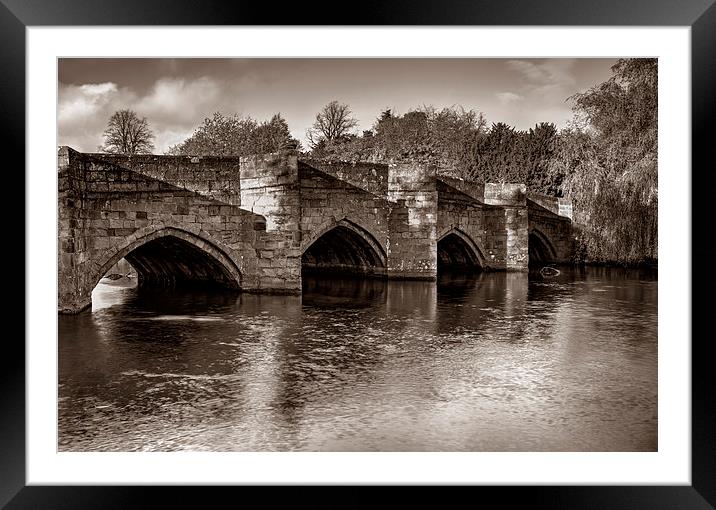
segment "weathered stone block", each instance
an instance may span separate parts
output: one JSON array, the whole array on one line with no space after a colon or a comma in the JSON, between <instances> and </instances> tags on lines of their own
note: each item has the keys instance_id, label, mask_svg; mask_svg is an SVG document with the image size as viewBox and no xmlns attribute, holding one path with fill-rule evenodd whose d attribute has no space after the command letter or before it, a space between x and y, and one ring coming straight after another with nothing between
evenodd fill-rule
<instances>
[{"instance_id":1,"label":"weathered stone block","mask_svg":"<svg viewBox=\"0 0 716 510\"><path fill-rule=\"evenodd\" d=\"M484 201L486 204L495 205L522 206L526 205L526 184L502 183L486 183L484 187Z\"/></svg>"}]
</instances>

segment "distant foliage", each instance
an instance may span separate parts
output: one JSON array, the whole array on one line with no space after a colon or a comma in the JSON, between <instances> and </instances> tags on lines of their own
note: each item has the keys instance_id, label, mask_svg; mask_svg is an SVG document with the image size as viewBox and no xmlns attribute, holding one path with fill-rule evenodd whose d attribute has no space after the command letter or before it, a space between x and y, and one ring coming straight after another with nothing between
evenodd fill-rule
<instances>
[{"instance_id":1,"label":"distant foliage","mask_svg":"<svg viewBox=\"0 0 716 510\"><path fill-rule=\"evenodd\" d=\"M466 110L459 106L440 109L429 106L424 106L397 116L389 109L384 110L376 120L372 130L364 131L362 136L350 135L331 141L324 141L314 146L311 156L324 159L382 162L405 160L418 161L435 164L441 173L481 182L526 182L532 189L555 195L559 193L560 179L549 171L549 160L554 155L557 131L553 124L542 123L527 131L518 131L503 123L495 123L488 129L484 115L474 110Z\"/></svg>"},{"instance_id":2,"label":"distant foliage","mask_svg":"<svg viewBox=\"0 0 716 510\"><path fill-rule=\"evenodd\" d=\"M557 129L553 123L541 123L526 131L519 131L504 123L495 123L488 132L474 139L470 146L470 154L465 164L467 178L481 182L524 182L533 191L559 196L561 178L550 171L550 161L556 151L557 137Z\"/></svg>"},{"instance_id":3,"label":"distant foliage","mask_svg":"<svg viewBox=\"0 0 716 510\"><path fill-rule=\"evenodd\" d=\"M150 129L146 118L139 118L135 111L127 109L116 111L109 119L108 124L104 132L104 144L98 148L102 152L130 155L151 153L154 148L152 141L154 136Z\"/></svg>"},{"instance_id":4,"label":"distant foliage","mask_svg":"<svg viewBox=\"0 0 716 510\"><path fill-rule=\"evenodd\" d=\"M371 130L364 131L362 136L348 135L332 140L324 140L314 146L311 153L312 156L329 160L346 160L380 162L410 160L434 163L446 172L459 173L459 167L466 154L466 146L472 138L485 129L485 120L481 113L456 107L438 110L430 106L425 106L400 115L394 114L391 109L384 110L376 120Z\"/></svg>"},{"instance_id":5,"label":"distant foliage","mask_svg":"<svg viewBox=\"0 0 716 510\"><path fill-rule=\"evenodd\" d=\"M552 173L563 177L562 189L574 201L575 220L582 226L579 242L581 256L588 261L634 263L657 261L657 225L658 213L657 116L658 108L657 59L620 59L612 68L613 76L607 81L571 98L574 102L575 120L572 126L560 133L557 153L551 162Z\"/></svg>"},{"instance_id":6,"label":"distant foliage","mask_svg":"<svg viewBox=\"0 0 716 510\"><path fill-rule=\"evenodd\" d=\"M299 143L291 135L287 124L280 114L274 115L269 121L259 122L249 117L240 117L236 115L226 116L217 112L210 118L206 118L190 137L180 144L170 147L168 154L181 155L241 156L274 152L290 147L298 147Z\"/></svg>"}]
</instances>

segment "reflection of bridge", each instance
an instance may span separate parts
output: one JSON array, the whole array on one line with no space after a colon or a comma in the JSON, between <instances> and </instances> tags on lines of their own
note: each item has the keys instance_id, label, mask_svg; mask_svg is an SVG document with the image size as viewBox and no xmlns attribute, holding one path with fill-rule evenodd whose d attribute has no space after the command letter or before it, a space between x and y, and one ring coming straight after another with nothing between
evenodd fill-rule
<instances>
[{"instance_id":1,"label":"reflection of bridge","mask_svg":"<svg viewBox=\"0 0 716 510\"><path fill-rule=\"evenodd\" d=\"M524 184L478 184L436 175L434 168L417 164L328 163L301 159L292 151L245 158L162 156L123 156L79 153L67 147L59 148L59 311L76 313L90 305L92 290L107 270L124 256L138 272L140 285L211 284L254 291L300 293L302 271L362 273L397 278L434 279L441 267L465 270L526 270L530 261L567 262L572 254L571 209L560 200L526 193Z\"/></svg>"}]
</instances>

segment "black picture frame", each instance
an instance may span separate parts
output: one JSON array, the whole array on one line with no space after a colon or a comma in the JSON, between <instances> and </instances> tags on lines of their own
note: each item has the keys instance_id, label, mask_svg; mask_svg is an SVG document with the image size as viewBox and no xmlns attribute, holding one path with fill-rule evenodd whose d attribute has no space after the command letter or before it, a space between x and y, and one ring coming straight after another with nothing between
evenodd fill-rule
<instances>
[{"instance_id":1,"label":"black picture frame","mask_svg":"<svg viewBox=\"0 0 716 510\"><path fill-rule=\"evenodd\" d=\"M714 187L703 181L713 174L713 164L705 165L716 134L716 0L602 0L558 0L468 1L402 0L389 3L378 0L363 1L353 9L337 10L334 3L311 2L309 10L298 6L280 8L271 3L249 2L146 0L0 0L0 110L3 115L0 131L7 152L20 156L14 167L16 182L14 189L28 193L19 169L24 168L25 126L25 28L29 26L96 25L402 25L663 26L691 26L692 112L692 234L706 234L709 228L702 228L709 217L708 204L714 200ZM692 478L691 486L471 487L481 496L496 495L504 506L526 498L533 506L555 508L644 508L659 509L714 508L716 498L716 422L714 418L712 357L708 356L711 335L702 335L692 324L691 350L692 354ZM146 493L157 490L137 487L52 487L25 486L25 351L18 338L10 334L4 343L3 368L0 373L0 505L9 508L71 508L84 507L121 508L144 507ZM305 488L312 506L364 507L372 503L372 498L354 488L337 505ZM692 317L707 319L709 298L698 299L697 288L705 288L709 279L702 279L691 291ZM162 508L183 500L185 491L161 490ZM440 497L444 506L452 499L464 497L463 491L454 491L452 498ZM699 253L693 246L683 248L696 261ZM14 236L18 247L27 234L24 230ZM425 498L415 490L412 497ZM699 186L693 185L697 175Z\"/></svg>"}]
</instances>

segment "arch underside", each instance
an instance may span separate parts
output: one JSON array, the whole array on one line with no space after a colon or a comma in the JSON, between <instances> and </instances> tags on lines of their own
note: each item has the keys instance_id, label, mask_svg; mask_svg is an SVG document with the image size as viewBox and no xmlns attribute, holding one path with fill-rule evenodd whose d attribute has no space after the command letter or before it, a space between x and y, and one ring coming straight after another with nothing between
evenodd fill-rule
<instances>
[{"instance_id":1,"label":"arch underside","mask_svg":"<svg viewBox=\"0 0 716 510\"><path fill-rule=\"evenodd\" d=\"M213 287L238 288L238 283L233 275L221 262L198 247L182 239L173 236L167 235L148 242L136 248L125 256L126 260L134 267L138 274L138 282L140 286L165 287Z\"/></svg>"},{"instance_id":2,"label":"arch underside","mask_svg":"<svg viewBox=\"0 0 716 510\"><path fill-rule=\"evenodd\" d=\"M529 263L530 266L556 262L556 254L550 242L540 233L535 230L529 233L528 241Z\"/></svg>"},{"instance_id":3,"label":"arch underside","mask_svg":"<svg viewBox=\"0 0 716 510\"><path fill-rule=\"evenodd\" d=\"M347 225L339 224L326 232L308 246L302 255L302 272L309 274L339 274L386 275L386 264L377 244L368 234L361 234L358 230Z\"/></svg>"},{"instance_id":4,"label":"arch underside","mask_svg":"<svg viewBox=\"0 0 716 510\"><path fill-rule=\"evenodd\" d=\"M437 266L438 272L445 271L458 271L477 272L482 270L482 265L479 256L466 240L455 232L451 232L440 239L437 244Z\"/></svg>"},{"instance_id":5,"label":"arch underside","mask_svg":"<svg viewBox=\"0 0 716 510\"><path fill-rule=\"evenodd\" d=\"M137 272L138 286L143 287L214 287L234 289L240 288L240 272L231 259L223 252L208 241L188 232L173 228L168 228L153 232L119 250L106 262L95 279L95 285L106 272L123 257Z\"/></svg>"}]
</instances>

